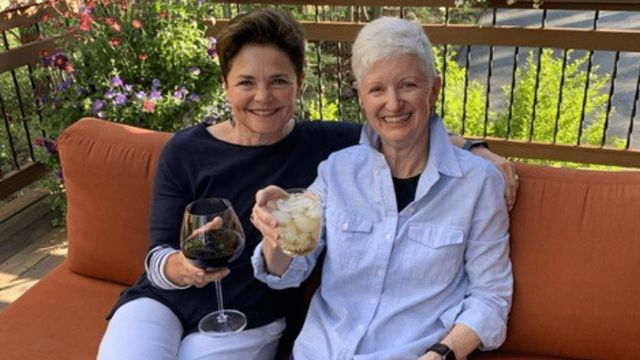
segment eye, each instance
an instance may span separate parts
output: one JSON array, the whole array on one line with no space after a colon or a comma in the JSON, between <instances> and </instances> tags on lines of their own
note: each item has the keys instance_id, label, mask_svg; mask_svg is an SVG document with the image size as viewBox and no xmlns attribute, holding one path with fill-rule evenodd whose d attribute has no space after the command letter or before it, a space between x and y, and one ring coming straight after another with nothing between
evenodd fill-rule
<instances>
[{"instance_id":1,"label":"eye","mask_svg":"<svg viewBox=\"0 0 640 360\"><path fill-rule=\"evenodd\" d=\"M246 79L245 79L237 82L237 86L243 86L241 87L250 86L252 85L252 83L250 80Z\"/></svg>"},{"instance_id":2,"label":"eye","mask_svg":"<svg viewBox=\"0 0 640 360\"><path fill-rule=\"evenodd\" d=\"M278 86L288 85L289 83L289 81L287 79L283 78L276 78L272 80L272 84Z\"/></svg>"},{"instance_id":3,"label":"eye","mask_svg":"<svg viewBox=\"0 0 640 360\"><path fill-rule=\"evenodd\" d=\"M380 86L374 86L368 89L370 90L368 92L371 94L375 94L379 93L383 91L383 88Z\"/></svg>"}]
</instances>

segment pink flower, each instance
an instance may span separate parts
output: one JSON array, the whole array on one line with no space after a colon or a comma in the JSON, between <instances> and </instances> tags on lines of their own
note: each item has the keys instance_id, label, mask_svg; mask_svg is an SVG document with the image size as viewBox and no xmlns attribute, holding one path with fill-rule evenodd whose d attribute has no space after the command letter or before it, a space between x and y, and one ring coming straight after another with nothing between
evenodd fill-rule
<instances>
[{"instance_id":1,"label":"pink flower","mask_svg":"<svg viewBox=\"0 0 640 360\"><path fill-rule=\"evenodd\" d=\"M131 21L132 26L136 29L140 29L142 28L142 24L140 20L136 19L135 19Z\"/></svg>"},{"instance_id":2,"label":"pink flower","mask_svg":"<svg viewBox=\"0 0 640 360\"><path fill-rule=\"evenodd\" d=\"M146 100L143 105L143 112L150 113L154 113L155 104L152 101Z\"/></svg>"},{"instance_id":3,"label":"pink flower","mask_svg":"<svg viewBox=\"0 0 640 360\"><path fill-rule=\"evenodd\" d=\"M91 29L93 21L94 21L89 14L85 13L86 14L83 14L81 19L80 22L79 28L83 31L88 31Z\"/></svg>"}]
</instances>

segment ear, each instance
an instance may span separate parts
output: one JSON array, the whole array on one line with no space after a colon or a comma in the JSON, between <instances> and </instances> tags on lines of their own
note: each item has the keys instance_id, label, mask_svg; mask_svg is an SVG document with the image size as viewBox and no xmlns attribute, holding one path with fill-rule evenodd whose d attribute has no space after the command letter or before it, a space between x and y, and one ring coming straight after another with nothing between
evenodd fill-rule
<instances>
[{"instance_id":1,"label":"ear","mask_svg":"<svg viewBox=\"0 0 640 360\"><path fill-rule=\"evenodd\" d=\"M439 94L441 89L442 81L440 76L436 76L432 84L429 96L429 104L432 106L436 104Z\"/></svg>"},{"instance_id":2,"label":"ear","mask_svg":"<svg viewBox=\"0 0 640 360\"><path fill-rule=\"evenodd\" d=\"M298 87L296 97L300 97L301 95L302 89L302 85L305 77L305 73L303 72L298 76L297 83Z\"/></svg>"}]
</instances>

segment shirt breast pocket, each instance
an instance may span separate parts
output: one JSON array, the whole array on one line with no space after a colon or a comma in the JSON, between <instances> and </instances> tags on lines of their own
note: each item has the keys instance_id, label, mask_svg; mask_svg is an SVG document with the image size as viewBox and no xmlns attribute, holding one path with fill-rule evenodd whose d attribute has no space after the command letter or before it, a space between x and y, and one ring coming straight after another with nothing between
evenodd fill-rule
<instances>
[{"instance_id":1,"label":"shirt breast pocket","mask_svg":"<svg viewBox=\"0 0 640 360\"><path fill-rule=\"evenodd\" d=\"M464 259L464 233L462 229L450 226L419 223L410 224L409 231L409 240L407 243L406 256L412 259L412 263L424 264L424 273L420 274L423 279L427 279L441 283L449 283L459 272L462 268Z\"/></svg>"},{"instance_id":2,"label":"shirt breast pocket","mask_svg":"<svg viewBox=\"0 0 640 360\"><path fill-rule=\"evenodd\" d=\"M334 265L347 268L353 270L357 269L361 262L366 250L366 245L370 237L373 226L373 221L359 213L348 212L340 208L328 208L326 214L327 228L327 256Z\"/></svg>"}]
</instances>

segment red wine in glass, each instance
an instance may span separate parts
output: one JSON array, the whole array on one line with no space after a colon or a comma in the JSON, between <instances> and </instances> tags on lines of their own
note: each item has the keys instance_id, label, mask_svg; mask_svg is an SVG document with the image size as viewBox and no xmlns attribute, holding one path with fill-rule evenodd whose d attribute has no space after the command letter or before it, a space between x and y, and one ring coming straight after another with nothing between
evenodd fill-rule
<instances>
[{"instance_id":1,"label":"red wine in glass","mask_svg":"<svg viewBox=\"0 0 640 360\"><path fill-rule=\"evenodd\" d=\"M183 254L195 265L209 271L217 270L226 267L233 261L239 257L245 245L245 235L236 213L228 200L220 198L208 198L194 201L188 205L185 209L180 236L180 244ZM247 324L246 316L237 310L224 309L221 285L219 281L215 281L218 304L218 310L205 316L199 323L199 332L212 336L222 336L227 334L241 331Z\"/></svg>"}]
</instances>

